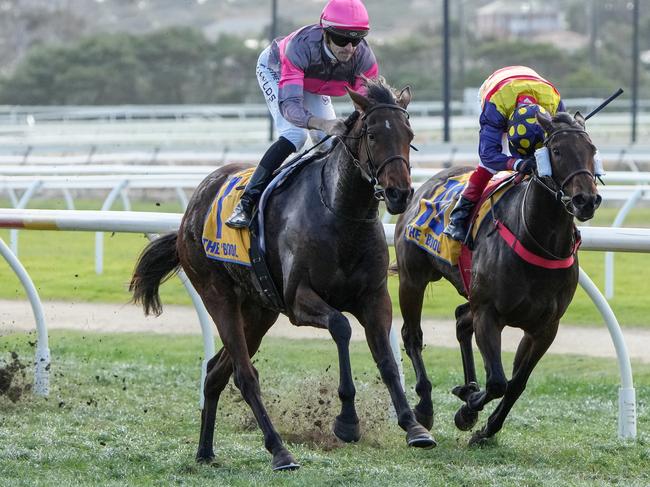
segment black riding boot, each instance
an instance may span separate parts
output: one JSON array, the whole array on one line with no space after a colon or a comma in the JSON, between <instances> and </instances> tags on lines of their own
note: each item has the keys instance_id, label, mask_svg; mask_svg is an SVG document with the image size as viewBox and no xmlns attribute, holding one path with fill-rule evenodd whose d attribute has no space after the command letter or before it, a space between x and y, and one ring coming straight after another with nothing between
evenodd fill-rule
<instances>
[{"instance_id":1,"label":"black riding boot","mask_svg":"<svg viewBox=\"0 0 650 487\"><path fill-rule=\"evenodd\" d=\"M225 223L232 228L245 228L250 226L253 210L264 190L272 178L272 172L261 166L258 166L251 177L238 203L229 218Z\"/></svg>"},{"instance_id":2,"label":"black riding boot","mask_svg":"<svg viewBox=\"0 0 650 487\"><path fill-rule=\"evenodd\" d=\"M296 148L290 141L281 136L265 153L250 179L239 202L228 219L225 223L232 228L245 228L250 226L253 211L259 200L264 190L272 178L273 173Z\"/></svg>"},{"instance_id":3,"label":"black riding boot","mask_svg":"<svg viewBox=\"0 0 650 487\"><path fill-rule=\"evenodd\" d=\"M469 219L476 203L462 196L461 195L450 215L450 220L443 232L451 238L458 241L463 242L465 241L468 233Z\"/></svg>"}]
</instances>

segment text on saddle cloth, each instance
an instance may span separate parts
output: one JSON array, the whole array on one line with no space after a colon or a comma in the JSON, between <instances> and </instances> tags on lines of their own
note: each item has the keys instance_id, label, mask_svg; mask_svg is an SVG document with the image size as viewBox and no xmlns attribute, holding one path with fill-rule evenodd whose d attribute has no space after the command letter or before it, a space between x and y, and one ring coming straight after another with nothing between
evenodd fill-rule
<instances>
[{"instance_id":1,"label":"text on saddle cloth","mask_svg":"<svg viewBox=\"0 0 650 487\"><path fill-rule=\"evenodd\" d=\"M240 229L234 229L227 226L224 221L231 215L234 208L239 201L246 185L253 173L254 168L250 168L231 175L222 186L216 196L205 219L202 237L202 241L205 253L208 258L247 266L251 265L249 254L250 244L250 233L248 228Z\"/></svg>"},{"instance_id":2,"label":"text on saddle cloth","mask_svg":"<svg viewBox=\"0 0 650 487\"><path fill-rule=\"evenodd\" d=\"M449 218L459 196L467 185L471 172L449 178L435 190L429 199L420 199L418 214L406 225L404 239L411 241L436 258L450 265L456 265L460 253L461 243L448 237L442 233L449 222ZM472 236L474 239L481 224L491 212L492 208L501 198L506 191L498 191L491 198L484 200L476 214L472 229ZM512 174L508 172L501 172L494 176L484 192L484 197L492 191L503 179Z\"/></svg>"}]
</instances>

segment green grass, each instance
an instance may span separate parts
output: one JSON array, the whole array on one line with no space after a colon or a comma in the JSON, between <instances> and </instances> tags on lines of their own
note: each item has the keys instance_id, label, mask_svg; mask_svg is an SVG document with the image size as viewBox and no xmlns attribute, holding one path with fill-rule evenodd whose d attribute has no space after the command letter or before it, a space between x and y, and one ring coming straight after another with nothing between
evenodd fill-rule
<instances>
[{"instance_id":1,"label":"green grass","mask_svg":"<svg viewBox=\"0 0 650 487\"><path fill-rule=\"evenodd\" d=\"M616 438L618 372L615 360L549 355L542 360L497 438L481 448L465 446L470 434L456 430L452 420L459 401L448 392L463 377L457 351L427 347L423 355L433 382L436 419L433 432L440 445L427 452L406 447L404 434L387 414L388 396L364 343L352 343L351 354L363 437L358 444L343 445L334 440L329 428L338 410L336 347L329 341L265 340L256 359L264 398L271 418L303 468L293 473L273 474L260 432L231 381L220 402L215 440L216 463L208 467L194 463L199 427L198 384L201 344L198 336L175 336L52 332L50 341L52 361L49 399L42 399L25 392L16 403L0 394L0 482L3 486L70 485L373 485L501 485L505 486L538 485L649 485L650 448L648 401L650 393L650 365L634 364L638 403L638 442L626 445ZM0 360L13 350L28 364L33 358L32 334L16 334L0 338ZM408 399L413 404L413 374L407 366ZM496 404L489 404L479 420L481 425ZM32 381L30 366L25 377L18 385ZM511 364L512 354L504 354L504 364Z\"/></svg>"},{"instance_id":2,"label":"green grass","mask_svg":"<svg viewBox=\"0 0 650 487\"><path fill-rule=\"evenodd\" d=\"M143 235L119 233L105 235L104 273L99 277L94 270L94 232L20 231L19 256L34 282L42 299L105 302L129 302L130 296L127 291L129 279L137 257L148 241ZM650 268L650 254L618 253L615 259L615 296L609 303L622 326L650 327L650 299L650 284L640 270ZM429 286L423 312L424 317L452 319L455 306L464 301L447 282L439 282ZM583 325L601 325L602 319L586 293L579 287L575 298L564 318L563 323ZM581 265L600 289L604 289L604 253L581 251L580 256ZM8 266L3 264L0 268L0 298L24 299L24 292L20 283ZM161 296L165 304L191 304L186 292L176 278L161 286ZM144 211L180 211L175 203L162 203L159 207L154 200L137 203L133 209ZM629 216L629 226L648 226L650 222L650 209L635 209ZM615 209L603 208L598 212L593 225L610 225L615 215ZM399 315L397 295L398 279L392 276L389 282L396 317ZM80 208L99 208L98 202L82 201L76 205ZM53 206L49 201L35 201L33 206ZM2 230L0 236L8 243L9 231Z\"/></svg>"}]
</instances>

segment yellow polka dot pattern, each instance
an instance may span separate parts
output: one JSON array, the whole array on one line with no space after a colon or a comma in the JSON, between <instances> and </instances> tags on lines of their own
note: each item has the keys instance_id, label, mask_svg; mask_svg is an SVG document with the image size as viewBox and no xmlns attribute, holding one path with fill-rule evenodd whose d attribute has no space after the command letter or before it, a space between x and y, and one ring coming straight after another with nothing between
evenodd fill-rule
<instances>
[{"instance_id":1,"label":"yellow polka dot pattern","mask_svg":"<svg viewBox=\"0 0 650 487\"><path fill-rule=\"evenodd\" d=\"M544 131L537 121L536 113L548 113L548 111L539 105L522 105L513 110L509 118L507 131L508 137L508 143L511 155L520 155L526 157L531 157L535 150L543 146Z\"/></svg>"}]
</instances>

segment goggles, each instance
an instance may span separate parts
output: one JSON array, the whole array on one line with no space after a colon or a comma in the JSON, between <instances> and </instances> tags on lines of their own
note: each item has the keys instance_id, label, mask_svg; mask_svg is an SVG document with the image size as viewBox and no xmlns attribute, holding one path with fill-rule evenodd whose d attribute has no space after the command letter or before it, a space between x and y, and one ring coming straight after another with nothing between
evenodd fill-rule
<instances>
[{"instance_id":1,"label":"goggles","mask_svg":"<svg viewBox=\"0 0 650 487\"><path fill-rule=\"evenodd\" d=\"M366 35L360 35L353 37L342 35L338 33L328 32L327 33L328 37L336 46L343 47L347 46L347 44L351 44L354 47L358 46Z\"/></svg>"}]
</instances>

